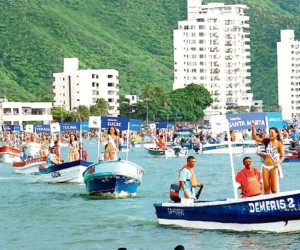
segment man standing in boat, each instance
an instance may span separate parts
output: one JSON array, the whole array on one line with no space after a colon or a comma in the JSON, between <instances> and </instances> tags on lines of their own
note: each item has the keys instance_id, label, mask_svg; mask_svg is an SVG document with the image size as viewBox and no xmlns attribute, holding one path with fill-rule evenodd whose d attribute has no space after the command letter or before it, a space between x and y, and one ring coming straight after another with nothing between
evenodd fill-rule
<instances>
[{"instance_id":1,"label":"man standing in boat","mask_svg":"<svg viewBox=\"0 0 300 250\"><path fill-rule=\"evenodd\" d=\"M184 202L186 198L187 199L195 199L195 188L198 187L203 187L203 184L198 184L196 174L194 173L194 169L196 161L194 156L189 156L187 159L187 164L180 170L179 177L179 197L181 198L181 202Z\"/></svg>"},{"instance_id":2,"label":"man standing in boat","mask_svg":"<svg viewBox=\"0 0 300 250\"><path fill-rule=\"evenodd\" d=\"M164 150L168 149L166 147L166 143L164 139L164 136L162 135L160 135L158 140L156 144L157 151L158 150Z\"/></svg>"},{"instance_id":3,"label":"man standing in boat","mask_svg":"<svg viewBox=\"0 0 300 250\"><path fill-rule=\"evenodd\" d=\"M252 159L249 157L245 157L243 160L244 168L236 174L236 182L240 184L239 189L241 189L241 197L244 198L259 195L262 193L262 177L259 169L252 166Z\"/></svg>"}]
</instances>

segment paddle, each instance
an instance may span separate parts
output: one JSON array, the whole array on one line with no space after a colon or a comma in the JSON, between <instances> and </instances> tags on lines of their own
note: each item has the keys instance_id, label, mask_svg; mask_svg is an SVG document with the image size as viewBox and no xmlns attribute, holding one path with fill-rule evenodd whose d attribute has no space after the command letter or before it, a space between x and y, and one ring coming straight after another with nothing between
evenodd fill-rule
<instances>
[{"instance_id":1,"label":"paddle","mask_svg":"<svg viewBox=\"0 0 300 250\"><path fill-rule=\"evenodd\" d=\"M196 199L199 199L199 197L204 186L201 186L195 196Z\"/></svg>"}]
</instances>

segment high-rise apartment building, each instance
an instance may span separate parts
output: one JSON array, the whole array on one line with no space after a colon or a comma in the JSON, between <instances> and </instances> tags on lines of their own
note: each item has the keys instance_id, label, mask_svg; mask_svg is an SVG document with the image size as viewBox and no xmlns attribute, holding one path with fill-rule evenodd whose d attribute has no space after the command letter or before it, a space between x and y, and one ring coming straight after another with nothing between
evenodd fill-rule
<instances>
[{"instance_id":1,"label":"high-rise apartment building","mask_svg":"<svg viewBox=\"0 0 300 250\"><path fill-rule=\"evenodd\" d=\"M109 106L109 115L114 116L119 116L119 74L117 70L111 69L92 69L80 70L78 58L64 58L64 72L53 74L54 80L53 84L54 100L54 106L61 106L71 111L80 105L90 106L96 103L97 99L102 98L108 102Z\"/></svg>"},{"instance_id":2,"label":"high-rise apartment building","mask_svg":"<svg viewBox=\"0 0 300 250\"><path fill-rule=\"evenodd\" d=\"M281 41L277 43L277 61L278 83L278 103L282 110L282 119L287 120L300 119L300 42L295 39L295 35L293 30L281 30Z\"/></svg>"},{"instance_id":3,"label":"high-rise apartment building","mask_svg":"<svg viewBox=\"0 0 300 250\"><path fill-rule=\"evenodd\" d=\"M173 89L183 88L192 83L201 84L211 93L213 100L213 104L205 110L206 119L213 115L226 114L228 108L237 107L242 107L249 111L252 103L253 95L250 91L250 58L249 17L245 15L246 5L225 5L222 3L210 3L204 6L200 0L187 0L187 20L178 22L178 28L174 32L174 80Z\"/></svg>"}]
</instances>

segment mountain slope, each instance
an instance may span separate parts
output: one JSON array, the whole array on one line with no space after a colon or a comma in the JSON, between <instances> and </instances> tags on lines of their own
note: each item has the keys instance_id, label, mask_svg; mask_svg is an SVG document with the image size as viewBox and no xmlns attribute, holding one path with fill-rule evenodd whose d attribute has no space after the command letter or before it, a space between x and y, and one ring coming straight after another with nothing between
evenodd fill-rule
<instances>
[{"instance_id":1,"label":"mountain slope","mask_svg":"<svg viewBox=\"0 0 300 250\"><path fill-rule=\"evenodd\" d=\"M186 19L186 0L40 0L0 0L0 85L2 92L12 100L32 101L37 100L51 100L52 96L51 86L53 72L61 72L63 68L63 57L78 57L80 62L80 68L113 68L120 71L120 88L122 94L138 94L142 86L148 83L158 85L164 85L168 90L172 90L173 74L173 31L177 26L177 22ZM226 4L241 3L249 6L250 25L251 29L252 87L255 99L263 99L265 105L277 105L276 43L280 37L280 29L285 29L287 25L297 33L299 23L300 3L282 0L223 0ZM206 3L215 1L202 1Z\"/></svg>"}]
</instances>

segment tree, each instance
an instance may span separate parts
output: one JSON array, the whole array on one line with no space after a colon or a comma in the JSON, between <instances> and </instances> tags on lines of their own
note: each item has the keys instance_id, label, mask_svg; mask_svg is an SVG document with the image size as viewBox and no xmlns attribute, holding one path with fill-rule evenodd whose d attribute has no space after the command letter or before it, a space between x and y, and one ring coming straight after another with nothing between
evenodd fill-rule
<instances>
[{"instance_id":1,"label":"tree","mask_svg":"<svg viewBox=\"0 0 300 250\"><path fill-rule=\"evenodd\" d=\"M109 106L106 100L102 98L97 99L97 100L95 105L91 105L89 111L90 115L95 116L100 116L107 115L109 114L108 109L109 111Z\"/></svg>"},{"instance_id":2,"label":"tree","mask_svg":"<svg viewBox=\"0 0 300 250\"><path fill-rule=\"evenodd\" d=\"M99 98L98 100L97 98L96 105L97 107L100 115L102 116L110 114L109 113L109 105L107 101L103 98Z\"/></svg>"},{"instance_id":3,"label":"tree","mask_svg":"<svg viewBox=\"0 0 300 250\"><path fill-rule=\"evenodd\" d=\"M178 121L198 121L204 118L204 110L211 105L213 101L211 96L208 90L201 85L195 84L190 84L186 87L181 89L173 90L170 95L171 101L171 105L172 117Z\"/></svg>"},{"instance_id":4,"label":"tree","mask_svg":"<svg viewBox=\"0 0 300 250\"><path fill-rule=\"evenodd\" d=\"M120 116L134 118L131 116L132 112L132 105L130 104L130 100L123 95L124 96L120 96L119 100L119 104Z\"/></svg>"},{"instance_id":5,"label":"tree","mask_svg":"<svg viewBox=\"0 0 300 250\"><path fill-rule=\"evenodd\" d=\"M168 117L170 117L172 113L170 107L170 94L166 91L164 86L146 84L143 88L141 92L141 95L143 99L142 103L138 103L136 111L143 115L139 118L147 119L147 113L149 118L149 119L154 121L158 120L159 121L164 121L168 120ZM142 112L139 108L143 108Z\"/></svg>"},{"instance_id":6,"label":"tree","mask_svg":"<svg viewBox=\"0 0 300 250\"><path fill-rule=\"evenodd\" d=\"M227 114L242 113L247 113L249 112L245 109L241 107L236 107L236 108L229 110L226 112Z\"/></svg>"},{"instance_id":7,"label":"tree","mask_svg":"<svg viewBox=\"0 0 300 250\"><path fill-rule=\"evenodd\" d=\"M57 122L70 121L71 119L71 112L67 111L64 107L60 106L57 106L52 108L52 116L54 121Z\"/></svg>"},{"instance_id":8,"label":"tree","mask_svg":"<svg viewBox=\"0 0 300 250\"><path fill-rule=\"evenodd\" d=\"M151 97L152 95L153 97L154 91L154 87L150 84L149 83L145 85L141 90L141 95L142 99L146 99Z\"/></svg>"},{"instance_id":9,"label":"tree","mask_svg":"<svg viewBox=\"0 0 300 250\"><path fill-rule=\"evenodd\" d=\"M254 106L251 106L250 111L251 112L257 112L258 110L258 108Z\"/></svg>"},{"instance_id":10,"label":"tree","mask_svg":"<svg viewBox=\"0 0 300 250\"><path fill-rule=\"evenodd\" d=\"M73 119L77 122L88 121L89 119L89 114L90 116L89 109L87 106L83 105L79 105L79 106L74 108L73 115L74 115Z\"/></svg>"},{"instance_id":11,"label":"tree","mask_svg":"<svg viewBox=\"0 0 300 250\"><path fill-rule=\"evenodd\" d=\"M279 105L275 106L264 106L264 111L267 112L281 112L282 111L282 107Z\"/></svg>"},{"instance_id":12,"label":"tree","mask_svg":"<svg viewBox=\"0 0 300 250\"><path fill-rule=\"evenodd\" d=\"M89 112L91 116L100 116L100 111L96 105L91 105L89 109Z\"/></svg>"}]
</instances>

